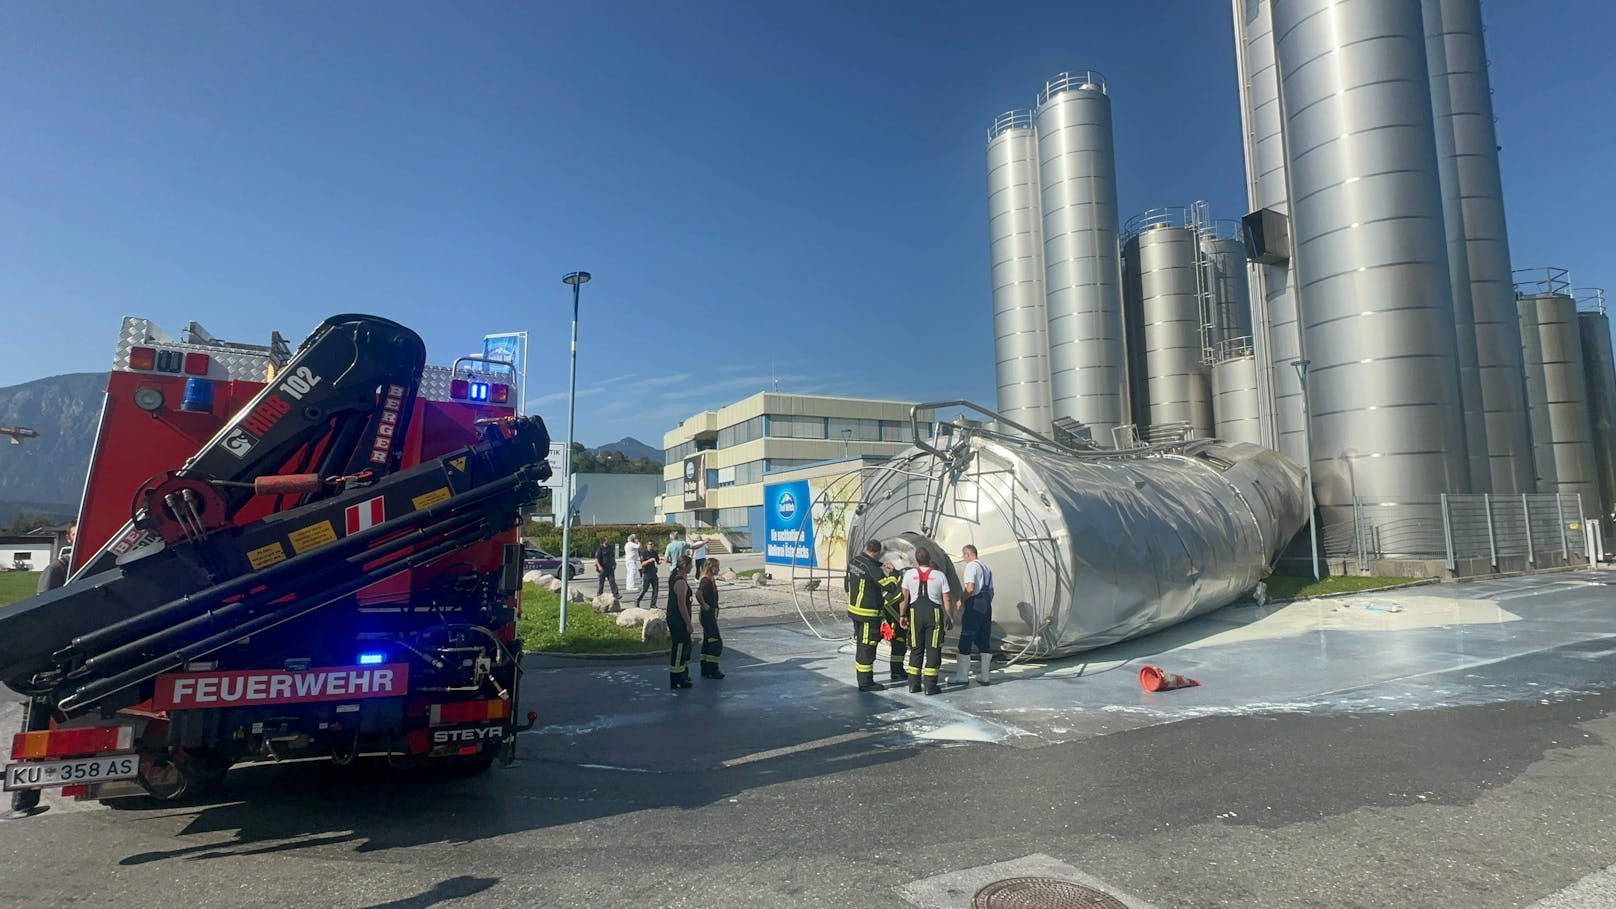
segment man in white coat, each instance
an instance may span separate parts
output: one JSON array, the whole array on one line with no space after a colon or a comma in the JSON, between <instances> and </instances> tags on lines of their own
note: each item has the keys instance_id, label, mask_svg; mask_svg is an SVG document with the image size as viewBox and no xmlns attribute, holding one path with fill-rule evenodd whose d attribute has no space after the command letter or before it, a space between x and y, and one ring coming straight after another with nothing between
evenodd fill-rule
<instances>
[{"instance_id":1,"label":"man in white coat","mask_svg":"<svg viewBox=\"0 0 1616 909\"><path fill-rule=\"evenodd\" d=\"M641 572L639 567L640 557L640 544L635 534L629 534L624 546L624 564L629 567L627 589L632 590L638 590Z\"/></svg>"}]
</instances>

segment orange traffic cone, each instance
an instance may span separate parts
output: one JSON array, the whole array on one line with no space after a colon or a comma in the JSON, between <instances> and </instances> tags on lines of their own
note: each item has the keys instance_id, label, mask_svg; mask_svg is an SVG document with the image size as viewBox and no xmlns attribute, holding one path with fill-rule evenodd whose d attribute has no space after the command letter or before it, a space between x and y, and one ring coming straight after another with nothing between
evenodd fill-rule
<instances>
[{"instance_id":1,"label":"orange traffic cone","mask_svg":"<svg viewBox=\"0 0 1616 909\"><path fill-rule=\"evenodd\" d=\"M1143 689L1150 692L1166 691L1190 687L1196 687L1200 685L1198 681L1181 675L1165 673L1158 667L1151 665L1146 665L1140 671L1140 683Z\"/></svg>"}]
</instances>

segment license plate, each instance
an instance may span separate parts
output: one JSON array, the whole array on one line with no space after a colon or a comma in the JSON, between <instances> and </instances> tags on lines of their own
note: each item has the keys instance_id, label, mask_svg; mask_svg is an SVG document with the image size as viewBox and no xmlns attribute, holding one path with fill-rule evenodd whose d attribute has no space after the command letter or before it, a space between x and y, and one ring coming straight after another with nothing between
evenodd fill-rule
<instances>
[{"instance_id":1,"label":"license plate","mask_svg":"<svg viewBox=\"0 0 1616 909\"><path fill-rule=\"evenodd\" d=\"M15 763L6 766L3 790L7 791L50 787L111 780L123 780L137 778L139 761L136 754L117 755L56 761Z\"/></svg>"}]
</instances>

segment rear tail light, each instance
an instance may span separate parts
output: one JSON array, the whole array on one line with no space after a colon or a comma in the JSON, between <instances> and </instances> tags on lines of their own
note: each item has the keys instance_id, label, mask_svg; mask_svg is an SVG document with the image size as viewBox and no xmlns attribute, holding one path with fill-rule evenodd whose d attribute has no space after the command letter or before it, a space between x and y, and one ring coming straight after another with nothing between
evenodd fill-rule
<instances>
[{"instance_id":1,"label":"rear tail light","mask_svg":"<svg viewBox=\"0 0 1616 909\"><path fill-rule=\"evenodd\" d=\"M505 404L509 403L510 393L510 386L503 384L496 384L491 386L490 399L492 403L499 404Z\"/></svg>"},{"instance_id":2,"label":"rear tail light","mask_svg":"<svg viewBox=\"0 0 1616 909\"><path fill-rule=\"evenodd\" d=\"M466 399L469 395L469 381L462 379L452 379L450 386L450 396L454 399Z\"/></svg>"},{"instance_id":3,"label":"rear tail light","mask_svg":"<svg viewBox=\"0 0 1616 909\"><path fill-rule=\"evenodd\" d=\"M199 353L186 353L183 360L183 372L189 375L204 376L208 374L210 363L209 354Z\"/></svg>"},{"instance_id":4,"label":"rear tail light","mask_svg":"<svg viewBox=\"0 0 1616 909\"><path fill-rule=\"evenodd\" d=\"M429 705L429 725L446 725L507 719L510 715L510 706L508 701L493 699L490 700L470 701Z\"/></svg>"},{"instance_id":5,"label":"rear tail light","mask_svg":"<svg viewBox=\"0 0 1616 909\"><path fill-rule=\"evenodd\" d=\"M11 759L34 759L90 755L111 751L126 751L132 748L133 728L129 726L114 726L65 729L19 733L13 739Z\"/></svg>"},{"instance_id":6,"label":"rear tail light","mask_svg":"<svg viewBox=\"0 0 1616 909\"><path fill-rule=\"evenodd\" d=\"M140 370L154 370L156 366L156 350L149 347L133 347L130 351L129 362L130 368Z\"/></svg>"}]
</instances>

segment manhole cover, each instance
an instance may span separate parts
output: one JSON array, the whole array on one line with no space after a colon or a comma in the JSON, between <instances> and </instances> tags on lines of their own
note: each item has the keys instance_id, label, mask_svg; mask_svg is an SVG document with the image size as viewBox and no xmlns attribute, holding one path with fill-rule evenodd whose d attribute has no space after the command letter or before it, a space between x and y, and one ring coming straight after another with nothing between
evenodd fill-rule
<instances>
[{"instance_id":1,"label":"manhole cover","mask_svg":"<svg viewBox=\"0 0 1616 909\"><path fill-rule=\"evenodd\" d=\"M972 909L1127 909L1126 905L1100 890L1061 879L1038 877L1023 877L1002 880L986 885L974 895Z\"/></svg>"}]
</instances>

